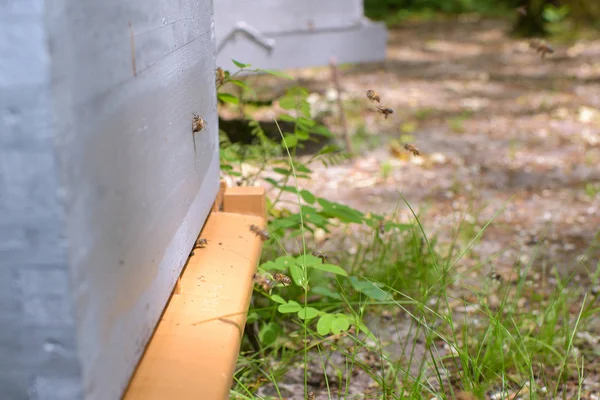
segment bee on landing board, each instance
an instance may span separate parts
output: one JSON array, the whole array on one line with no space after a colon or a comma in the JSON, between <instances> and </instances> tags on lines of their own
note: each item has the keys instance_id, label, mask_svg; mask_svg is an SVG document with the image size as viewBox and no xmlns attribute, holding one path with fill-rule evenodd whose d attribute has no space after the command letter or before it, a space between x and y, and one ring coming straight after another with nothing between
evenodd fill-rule
<instances>
[{"instance_id":1,"label":"bee on landing board","mask_svg":"<svg viewBox=\"0 0 600 400\"><path fill-rule=\"evenodd\" d=\"M195 243L194 248L204 248L207 246L208 242L208 240L204 238L199 238Z\"/></svg>"},{"instance_id":2,"label":"bee on landing board","mask_svg":"<svg viewBox=\"0 0 600 400\"><path fill-rule=\"evenodd\" d=\"M366 91L366 94L367 98L373 102L381 103L380 102L380 95L376 92L373 90L370 89Z\"/></svg>"},{"instance_id":3,"label":"bee on landing board","mask_svg":"<svg viewBox=\"0 0 600 400\"><path fill-rule=\"evenodd\" d=\"M262 229L259 227L255 225L250 225L250 231L251 231L261 238L264 241L268 240L270 237L269 233L268 232L266 229Z\"/></svg>"},{"instance_id":4,"label":"bee on landing board","mask_svg":"<svg viewBox=\"0 0 600 400\"><path fill-rule=\"evenodd\" d=\"M377 111L383 115L386 120L388 116L394 113L394 110L390 108L386 108L378 106L377 107Z\"/></svg>"},{"instance_id":5,"label":"bee on landing board","mask_svg":"<svg viewBox=\"0 0 600 400\"><path fill-rule=\"evenodd\" d=\"M406 143L404 146L405 149L410 152L415 156L419 156L420 154L420 150L415 146L411 144Z\"/></svg>"}]
</instances>

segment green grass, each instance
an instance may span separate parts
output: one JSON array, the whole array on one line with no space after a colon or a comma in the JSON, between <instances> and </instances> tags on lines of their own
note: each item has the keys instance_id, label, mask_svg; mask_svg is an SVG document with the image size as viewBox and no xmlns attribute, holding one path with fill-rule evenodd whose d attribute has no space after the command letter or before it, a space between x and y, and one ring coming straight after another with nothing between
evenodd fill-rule
<instances>
[{"instance_id":1,"label":"green grass","mask_svg":"<svg viewBox=\"0 0 600 400\"><path fill-rule=\"evenodd\" d=\"M310 119L306 91L295 87L278 102L293 112L281 118L296 124L295 132L281 132L281 143L265 137L258 122L253 124L259 142L245 148L224 143L221 149L223 170L240 179L239 160L259 165L257 175L242 178L248 182L267 182L270 195L268 203L270 240L265 245L260 274L285 273L294 283L264 288L256 286L248 321L260 347L256 350L245 336L235 373L231 399L306 398L313 391L334 399L382 399L465 398L464 391L480 399L492 391L505 400L518 393L523 398L535 399L583 397L582 386L590 373L597 378L599 353L582 343L576 332L597 328L597 295L587 296L571 274L559 274L537 257L542 248L536 248L525 266L515 260L510 281L498 281L491 276L498 254L480 260L474 252L501 209L489 221L480 221L480 209L463 214L447 241L430 232L423 219L400 194L395 207L384 215L364 213L302 189L305 181L313 179L313 164L320 162L328 166L346 158L332 149L314 155L308 160L295 157L295 146L309 139L316 122ZM590 269L588 280L596 285L600 269ZM554 272L532 282L530 272L543 274L545 270ZM317 232L329 232L330 240L323 244ZM325 251L329 248L326 261L310 253ZM475 274L476 284L467 280Z\"/></svg>"},{"instance_id":2,"label":"green grass","mask_svg":"<svg viewBox=\"0 0 600 400\"><path fill-rule=\"evenodd\" d=\"M482 260L468 272L477 271L484 284L480 287L460 286L457 267L494 221L488 221L477 231L474 224L462 221L451 243L441 246L428 234L419 217L403 199L399 199L398 206L388 216L390 223L401 208L410 210L413 216L412 223L397 224L380 237L377 228L366 228L362 236L343 236L344 224L335 251L328 255L330 262L342 266L348 272L348 277L312 270L305 265L301 270L304 284L273 290L283 299L295 299L299 304L333 314L343 313L353 322L353 330L322 335L317 332L316 319L308 320L277 312L278 305L258 293L251 315L258 315L259 337L265 345L258 355L246 345L238 363L232 398L258 398L256 392L259 386L269 386L272 396L263 398L284 398L290 395L281 385L289 382L290 372L301 370L304 384L295 386L306 393L316 390L309 383L320 379L329 398L391 398L395 399L454 398L462 390L480 398L490 391L506 391L506 397L519 392L527 399L560 398L568 377L581 387L591 355L574 352L575 333L589 321L593 314L585 311L590 302L570 284L572 276L554 275L555 284L541 291L529 281L527 272L536 267L536 256L532 257L527 265L515 265L513 273L517 279L512 283L493 281L485 271L494 260ZM359 322L368 325L390 313L395 316L388 324L387 338L371 328L369 334L357 329ZM314 240L301 217L302 234L296 243L297 254L311 254ZM371 382L369 393L351 394L356 374L368 377ZM389 351L389 341L403 349L403 358ZM279 245L266 254L286 254ZM373 362L364 361L365 354L370 356ZM298 194L297 203L304 203Z\"/></svg>"}]
</instances>

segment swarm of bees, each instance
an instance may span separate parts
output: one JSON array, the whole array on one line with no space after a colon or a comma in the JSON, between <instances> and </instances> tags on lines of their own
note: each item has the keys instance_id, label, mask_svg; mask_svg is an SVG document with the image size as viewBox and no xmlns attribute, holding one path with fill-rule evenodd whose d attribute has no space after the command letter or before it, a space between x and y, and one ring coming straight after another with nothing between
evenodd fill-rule
<instances>
[{"instance_id":1,"label":"swarm of bees","mask_svg":"<svg viewBox=\"0 0 600 400\"><path fill-rule=\"evenodd\" d=\"M406 150L413 154L413 156L419 156L420 154L420 150L415 146L411 144L407 143L405 143L404 146L405 150Z\"/></svg>"},{"instance_id":2,"label":"swarm of bees","mask_svg":"<svg viewBox=\"0 0 600 400\"><path fill-rule=\"evenodd\" d=\"M217 67L216 70L215 75L216 73L216 82L217 86L221 86L224 84L225 80L225 74L224 70L220 67Z\"/></svg>"},{"instance_id":3,"label":"swarm of bees","mask_svg":"<svg viewBox=\"0 0 600 400\"><path fill-rule=\"evenodd\" d=\"M269 239L271 237L266 229L263 229L255 225L250 225L250 231L254 233L261 238L261 240L265 241Z\"/></svg>"},{"instance_id":4,"label":"swarm of bees","mask_svg":"<svg viewBox=\"0 0 600 400\"><path fill-rule=\"evenodd\" d=\"M328 261L327 255L326 254L322 252L317 250L313 250L312 253L312 255L321 259L322 263L327 263Z\"/></svg>"},{"instance_id":5,"label":"swarm of bees","mask_svg":"<svg viewBox=\"0 0 600 400\"><path fill-rule=\"evenodd\" d=\"M206 125L206 121L197 114L193 113L192 125L192 129L193 133L195 133L199 132L204 129L205 125Z\"/></svg>"},{"instance_id":6,"label":"swarm of bees","mask_svg":"<svg viewBox=\"0 0 600 400\"><path fill-rule=\"evenodd\" d=\"M530 41L529 46L542 56L541 57L543 60L547 54L553 54L554 50L548 43L543 40L539 39L535 39Z\"/></svg>"},{"instance_id":7,"label":"swarm of bees","mask_svg":"<svg viewBox=\"0 0 600 400\"><path fill-rule=\"evenodd\" d=\"M376 103L374 102L380 103L381 99L379 94L375 91L371 89L370 89L366 91L366 95L369 100L374 103ZM383 115L386 120L389 115L394 114L394 110L390 108L382 107L378 105L376 105L376 111Z\"/></svg>"}]
</instances>

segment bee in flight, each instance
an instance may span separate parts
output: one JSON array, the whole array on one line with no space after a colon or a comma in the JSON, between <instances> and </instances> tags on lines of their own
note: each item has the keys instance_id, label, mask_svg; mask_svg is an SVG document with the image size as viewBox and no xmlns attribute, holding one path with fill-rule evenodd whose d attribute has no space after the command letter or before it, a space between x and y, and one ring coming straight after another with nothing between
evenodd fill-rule
<instances>
[{"instance_id":1,"label":"bee in flight","mask_svg":"<svg viewBox=\"0 0 600 400\"><path fill-rule=\"evenodd\" d=\"M536 50L536 52L540 54L542 59L544 59L547 53L548 54L552 54L554 53L554 49L546 42L542 40L538 39L533 39L535 40L531 40L529 44L530 48L532 48Z\"/></svg>"},{"instance_id":2,"label":"bee in flight","mask_svg":"<svg viewBox=\"0 0 600 400\"><path fill-rule=\"evenodd\" d=\"M415 146L411 144L406 143L404 146L405 149L410 152L415 156L419 156L420 154L420 150Z\"/></svg>"},{"instance_id":3,"label":"bee in flight","mask_svg":"<svg viewBox=\"0 0 600 400\"><path fill-rule=\"evenodd\" d=\"M280 273L274 273L273 276L273 280L282 284L285 286L290 285L292 282L291 278L284 274Z\"/></svg>"},{"instance_id":4,"label":"bee in flight","mask_svg":"<svg viewBox=\"0 0 600 400\"><path fill-rule=\"evenodd\" d=\"M378 231L378 232L380 236L384 236L385 234L385 224L383 220L381 220L380 222L379 220Z\"/></svg>"},{"instance_id":5,"label":"bee in flight","mask_svg":"<svg viewBox=\"0 0 600 400\"><path fill-rule=\"evenodd\" d=\"M324 264L328 262L328 259L326 254L322 252L317 250L313 250L312 253L312 255L319 258Z\"/></svg>"},{"instance_id":6,"label":"bee in flight","mask_svg":"<svg viewBox=\"0 0 600 400\"><path fill-rule=\"evenodd\" d=\"M271 279L266 276L262 275L256 272L253 276L253 282L261 287L265 292L270 293L270 292L275 285L276 281Z\"/></svg>"},{"instance_id":7,"label":"bee in flight","mask_svg":"<svg viewBox=\"0 0 600 400\"><path fill-rule=\"evenodd\" d=\"M522 16L526 16L527 14L527 9L525 6L521 6L517 8L515 10L518 14Z\"/></svg>"},{"instance_id":8,"label":"bee in flight","mask_svg":"<svg viewBox=\"0 0 600 400\"><path fill-rule=\"evenodd\" d=\"M373 90L370 89L366 91L366 94L367 98L373 102L381 103L380 102L380 95L376 92Z\"/></svg>"},{"instance_id":9,"label":"bee in flight","mask_svg":"<svg viewBox=\"0 0 600 400\"><path fill-rule=\"evenodd\" d=\"M250 231L251 231L261 238L264 241L268 240L270 237L269 233L268 232L266 229L262 229L259 227L255 225L250 225Z\"/></svg>"},{"instance_id":10,"label":"bee in flight","mask_svg":"<svg viewBox=\"0 0 600 400\"><path fill-rule=\"evenodd\" d=\"M193 133L195 133L199 132L204 129L205 125L206 125L206 121L197 114L193 112L192 129Z\"/></svg>"},{"instance_id":11,"label":"bee in flight","mask_svg":"<svg viewBox=\"0 0 600 400\"><path fill-rule=\"evenodd\" d=\"M394 113L394 110L390 108L385 108L378 106L377 107L377 111L380 113L387 119L388 116Z\"/></svg>"}]
</instances>

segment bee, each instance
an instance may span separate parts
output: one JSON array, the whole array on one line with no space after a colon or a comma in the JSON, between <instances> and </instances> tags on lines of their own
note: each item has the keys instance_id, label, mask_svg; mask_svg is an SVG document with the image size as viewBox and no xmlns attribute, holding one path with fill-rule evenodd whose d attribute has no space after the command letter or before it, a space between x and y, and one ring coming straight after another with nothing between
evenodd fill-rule
<instances>
[{"instance_id":1,"label":"bee","mask_svg":"<svg viewBox=\"0 0 600 400\"><path fill-rule=\"evenodd\" d=\"M380 102L380 95L376 92L373 90L370 89L366 91L366 94L367 98L373 102L381 103Z\"/></svg>"},{"instance_id":2,"label":"bee","mask_svg":"<svg viewBox=\"0 0 600 400\"><path fill-rule=\"evenodd\" d=\"M328 261L327 255L326 254L322 252L317 250L313 250L312 253L312 255L321 259L322 263L327 263Z\"/></svg>"},{"instance_id":3,"label":"bee","mask_svg":"<svg viewBox=\"0 0 600 400\"><path fill-rule=\"evenodd\" d=\"M394 113L394 110L390 108L385 108L378 106L377 107L377 111L383 115L385 115L384 116L386 120L388 116Z\"/></svg>"},{"instance_id":4,"label":"bee","mask_svg":"<svg viewBox=\"0 0 600 400\"><path fill-rule=\"evenodd\" d=\"M544 59L547 53L548 54L552 54L554 53L554 49L546 42L542 40L536 39L532 40L531 40L529 44L530 48L532 48L536 50L536 52L540 54L542 59Z\"/></svg>"},{"instance_id":5,"label":"bee","mask_svg":"<svg viewBox=\"0 0 600 400\"><path fill-rule=\"evenodd\" d=\"M385 234L385 224L383 220L380 220L378 226L378 232L380 236L386 235Z\"/></svg>"},{"instance_id":6,"label":"bee","mask_svg":"<svg viewBox=\"0 0 600 400\"><path fill-rule=\"evenodd\" d=\"M285 286L290 285L292 282L291 278L284 274L280 273L275 273L274 275L273 273L273 278L275 281L280 283L284 285Z\"/></svg>"},{"instance_id":7,"label":"bee","mask_svg":"<svg viewBox=\"0 0 600 400\"><path fill-rule=\"evenodd\" d=\"M206 121L197 114L193 112L192 129L193 133L195 133L199 132L204 129L205 125L206 125Z\"/></svg>"},{"instance_id":8,"label":"bee","mask_svg":"<svg viewBox=\"0 0 600 400\"><path fill-rule=\"evenodd\" d=\"M495 282L501 282L502 280L502 276L498 273L497 273L495 269L492 269L492 270L489 275L490 279Z\"/></svg>"},{"instance_id":9,"label":"bee","mask_svg":"<svg viewBox=\"0 0 600 400\"><path fill-rule=\"evenodd\" d=\"M268 240L271 237L266 229L262 229L255 225L250 225L250 231L254 232L254 233L258 236L264 241Z\"/></svg>"},{"instance_id":10,"label":"bee","mask_svg":"<svg viewBox=\"0 0 600 400\"><path fill-rule=\"evenodd\" d=\"M307 393L306 399L309 400L315 400L316 398L316 396L314 392L311 391Z\"/></svg>"},{"instance_id":11,"label":"bee","mask_svg":"<svg viewBox=\"0 0 600 400\"><path fill-rule=\"evenodd\" d=\"M222 86L224 84L225 78L225 74L224 70L220 67L217 67L216 70L216 83L218 86Z\"/></svg>"},{"instance_id":12,"label":"bee","mask_svg":"<svg viewBox=\"0 0 600 400\"><path fill-rule=\"evenodd\" d=\"M199 238L195 243L194 248L203 248L207 246L208 240L204 238Z\"/></svg>"},{"instance_id":13,"label":"bee","mask_svg":"<svg viewBox=\"0 0 600 400\"><path fill-rule=\"evenodd\" d=\"M527 14L527 8L525 6L521 6L515 9L515 10L518 14L522 16L526 16Z\"/></svg>"},{"instance_id":14,"label":"bee","mask_svg":"<svg viewBox=\"0 0 600 400\"><path fill-rule=\"evenodd\" d=\"M270 292L275 285L276 281L269 278L258 273L253 274L253 282L258 285L266 292Z\"/></svg>"},{"instance_id":15,"label":"bee","mask_svg":"<svg viewBox=\"0 0 600 400\"><path fill-rule=\"evenodd\" d=\"M405 150L409 151L410 152L415 156L419 156L420 154L420 150L415 146L411 144L406 143L404 146Z\"/></svg>"}]
</instances>

